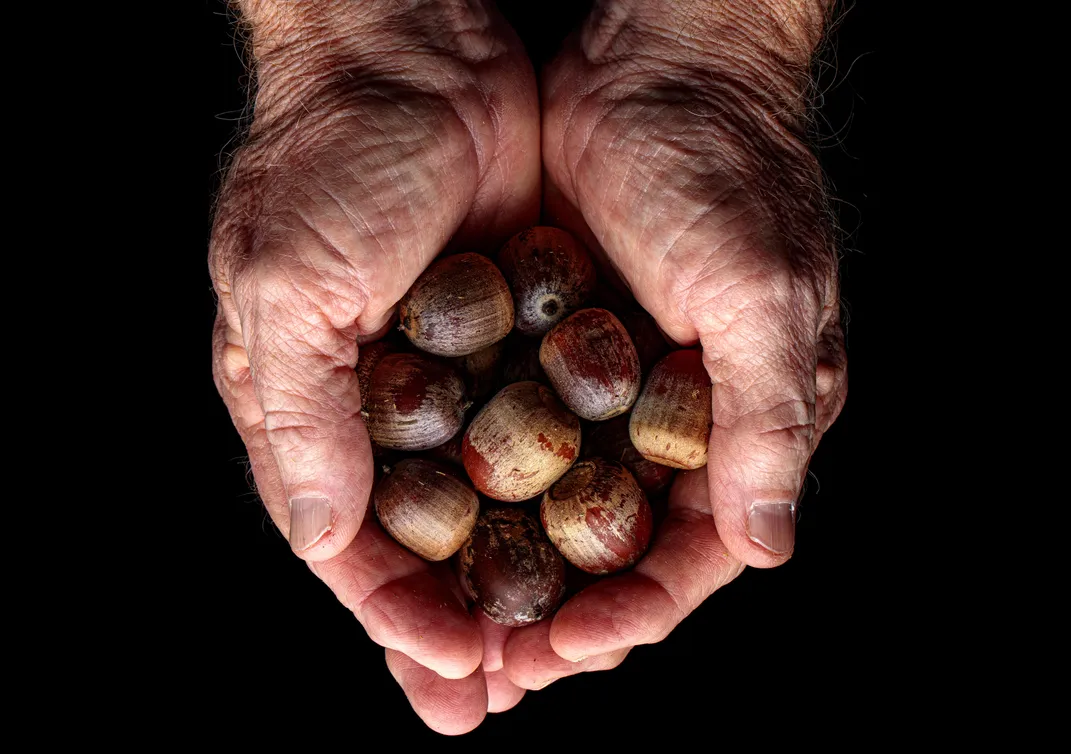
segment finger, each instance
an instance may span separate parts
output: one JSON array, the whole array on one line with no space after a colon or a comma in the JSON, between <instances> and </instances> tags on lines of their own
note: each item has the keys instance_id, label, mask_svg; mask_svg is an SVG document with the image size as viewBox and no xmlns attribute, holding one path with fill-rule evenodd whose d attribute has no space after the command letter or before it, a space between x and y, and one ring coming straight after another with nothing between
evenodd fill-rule
<instances>
[{"instance_id":1,"label":"finger","mask_svg":"<svg viewBox=\"0 0 1071 754\"><path fill-rule=\"evenodd\" d=\"M503 664L503 650L509 636L513 629L499 624L490 619L483 611L477 608L474 615L481 632L483 647L483 657L482 666L485 672L495 672L502 669Z\"/></svg>"},{"instance_id":2,"label":"finger","mask_svg":"<svg viewBox=\"0 0 1071 754\"><path fill-rule=\"evenodd\" d=\"M688 615L710 595L742 572L744 566L731 556L719 536L710 512L706 469L678 473L670 493L668 512L649 551L632 571L600 580L560 607L550 626L549 641L555 653L568 660L605 654L638 645L661 641ZM506 667L510 671L510 646L507 642Z\"/></svg>"},{"instance_id":3,"label":"finger","mask_svg":"<svg viewBox=\"0 0 1071 754\"><path fill-rule=\"evenodd\" d=\"M844 334L838 307L833 312L830 320L824 328L818 342L818 357L816 379L816 443L838 417L844 406L847 395L847 363L844 340Z\"/></svg>"},{"instance_id":4,"label":"finger","mask_svg":"<svg viewBox=\"0 0 1071 754\"><path fill-rule=\"evenodd\" d=\"M621 664L632 647L619 648L609 652L590 655L574 661L565 660L555 652L550 643L551 621L541 621L536 624L515 630L507 641L504 656L504 671L512 683L521 689L539 690L559 679L579 673L613 669Z\"/></svg>"},{"instance_id":5,"label":"finger","mask_svg":"<svg viewBox=\"0 0 1071 754\"><path fill-rule=\"evenodd\" d=\"M736 278L743 281L715 293L711 304L700 304L693 314L712 384L713 424L709 441L708 468L711 500L717 529L732 555L751 567L772 567L790 558L795 544L795 521L808 463L817 442L816 419L819 314L818 298L799 292L786 274L758 272Z\"/></svg>"},{"instance_id":6,"label":"finger","mask_svg":"<svg viewBox=\"0 0 1071 754\"><path fill-rule=\"evenodd\" d=\"M447 679L441 677L406 655L394 650L386 649L386 658L388 669L399 684L417 715L432 729L444 735L460 735L475 729L484 719L488 710L488 688L482 670L478 669L468 676L460 679Z\"/></svg>"},{"instance_id":7,"label":"finger","mask_svg":"<svg viewBox=\"0 0 1071 754\"><path fill-rule=\"evenodd\" d=\"M499 670L493 672L484 670L484 675L486 680L488 700L488 713L498 713L506 711L517 705L525 694L526 690L515 685L509 680L504 671Z\"/></svg>"},{"instance_id":8,"label":"finger","mask_svg":"<svg viewBox=\"0 0 1071 754\"><path fill-rule=\"evenodd\" d=\"M479 666L483 652L479 628L455 593L425 562L393 541L374 520L367 520L346 551L329 560L309 563L311 570L330 587L340 602L353 612L372 640L384 647L398 651L445 678L455 679L468 677Z\"/></svg>"}]
</instances>

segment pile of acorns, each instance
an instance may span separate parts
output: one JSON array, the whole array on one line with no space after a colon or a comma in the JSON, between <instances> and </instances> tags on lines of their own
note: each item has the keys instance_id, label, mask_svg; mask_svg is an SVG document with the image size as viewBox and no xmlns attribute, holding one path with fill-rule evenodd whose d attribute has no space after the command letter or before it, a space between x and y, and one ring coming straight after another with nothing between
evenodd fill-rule
<instances>
[{"instance_id":1,"label":"pile of acorns","mask_svg":"<svg viewBox=\"0 0 1071 754\"><path fill-rule=\"evenodd\" d=\"M373 490L374 508L384 529L398 542L427 561L442 561L458 553L458 570L465 593L492 619L507 626L522 626L552 615L566 592L567 561L587 574L604 575L633 566L647 550L656 519L649 501L665 495L676 469L694 469L705 465L711 422L711 386L698 349L673 350L646 312L581 308L596 291L596 271L579 241L556 227L533 227L510 239L494 262L475 252L441 257L426 270L398 304L399 326L417 352L389 339L361 346L357 368L365 418L381 477Z\"/></svg>"}]
</instances>

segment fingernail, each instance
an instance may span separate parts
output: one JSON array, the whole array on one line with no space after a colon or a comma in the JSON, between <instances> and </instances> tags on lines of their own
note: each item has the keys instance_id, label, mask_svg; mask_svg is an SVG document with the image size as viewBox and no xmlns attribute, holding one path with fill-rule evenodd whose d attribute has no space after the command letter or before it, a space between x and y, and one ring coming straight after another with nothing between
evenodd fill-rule
<instances>
[{"instance_id":1,"label":"fingernail","mask_svg":"<svg viewBox=\"0 0 1071 754\"><path fill-rule=\"evenodd\" d=\"M571 662L576 663L582 662L588 658L588 656L581 656L571 660Z\"/></svg>"},{"instance_id":2,"label":"fingernail","mask_svg":"<svg viewBox=\"0 0 1071 754\"><path fill-rule=\"evenodd\" d=\"M752 505L748 518L748 531L750 539L774 553L781 554L789 552L793 549L795 533L795 503L782 502L784 503L756 503Z\"/></svg>"},{"instance_id":3,"label":"fingernail","mask_svg":"<svg viewBox=\"0 0 1071 754\"><path fill-rule=\"evenodd\" d=\"M323 537L331 528L331 509L329 500L325 498L295 498L290 501L290 543L293 550L300 551L306 549Z\"/></svg>"},{"instance_id":4,"label":"fingernail","mask_svg":"<svg viewBox=\"0 0 1071 754\"><path fill-rule=\"evenodd\" d=\"M536 691L544 689L556 680L558 680L554 678L549 680L538 686L537 686L532 690L536 690Z\"/></svg>"}]
</instances>

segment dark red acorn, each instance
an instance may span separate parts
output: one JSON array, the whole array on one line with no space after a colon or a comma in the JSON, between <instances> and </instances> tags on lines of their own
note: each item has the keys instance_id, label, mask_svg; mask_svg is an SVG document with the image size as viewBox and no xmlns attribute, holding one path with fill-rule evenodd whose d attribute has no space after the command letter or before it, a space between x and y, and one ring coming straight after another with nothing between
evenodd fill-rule
<instances>
[{"instance_id":1,"label":"dark red acorn","mask_svg":"<svg viewBox=\"0 0 1071 754\"><path fill-rule=\"evenodd\" d=\"M478 518L472 535L460 549L459 568L463 589L493 621L503 625L517 627L534 623L553 614L557 608L564 592L565 566L561 556L544 534L537 518L516 507L497 507L484 510Z\"/></svg>"},{"instance_id":2,"label":"dark red acorn","mask_svg":"<svg viewBox=\"0 0 1071 754\"><path fill-rule=\"evenodd\" d=\"M367 399L363 401L362 410L371 439L385 448L410 451L427 450L443 443L462 427L466 405L463 382L454 369L446 363L417 354L388 354L382 358L371 375Z\"/></svg>"},{"instance_id":3,"label":"dark red acorn","mask_svg":"<svg viewBox=\"0 0 1071 754\"><path fill-rule=\"evenodd\" d=\"M513 237L502 249L497 258L498 265L513 294L515 313L515 328L527 336L541 336L558 322L581 307L593 288L596 276L594 266L584 247L568 232L554 227L536 226L525 230Z\"/></svg>"},{"instance_id":4,"label":"dark red acorn","mask_svg":"<svg viewBox=\"0 0 1071 754\"><path fill-rule=\"evenodd\" d=\"M562 400L574 413L587 420L603 421L628 411L639 394L641 381L640 365L635 346L621 322L609 311L602 309L585 309L575 313L554 327L543 339L540 351L540 361L549 379Z\"/></svg>"}]
</instances>

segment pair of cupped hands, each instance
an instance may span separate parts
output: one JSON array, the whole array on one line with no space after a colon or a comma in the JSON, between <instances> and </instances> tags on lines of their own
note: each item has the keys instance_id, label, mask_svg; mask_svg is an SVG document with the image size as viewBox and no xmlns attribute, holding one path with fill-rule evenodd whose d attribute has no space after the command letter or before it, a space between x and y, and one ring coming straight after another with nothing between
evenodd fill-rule
<instances>
[{"instance_id":1,"label":"pair of cupped hands","mask_svg":"<svg viewBox=\"0 0 1071 754\"><path fill-rule=\"evenodd\" d=\"M846 376L837 287L837 259L818 162L805 143L809 62L821 38L828 9L820 0L705 1L603 0L545 71L540 88L521 42L490 2L435 0L384 2L245 0L240 4L250 34L256 81L253 121L221 191L211 242L210 269L219 303L213 348L214 379L248 451L258 493L293 549L386 650L386 663L419 716L436 731L461 734L555 680L576 673L614 668L635 645L660 641L708 596L750 567L772 567L787 561L793 550L798 500L809 458L845 402ZM513 234L540 221L565 228L585 242L607 275L622 280L667 335L681 345L700 344L714 390L708 466L676 476L663 522L647 554L633 570L600 580L566 602L552 620L513 630L469 613L450 566L425 562L392 541L367 513L374 468L354 368L360 347L386 330L398 299L443 250L495 251Z\"/></svg>"}]
</instances>

